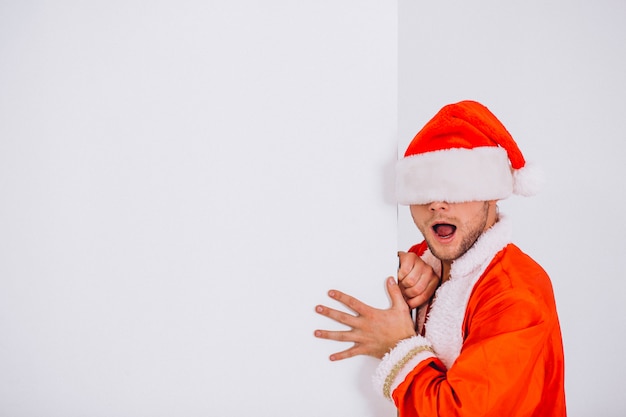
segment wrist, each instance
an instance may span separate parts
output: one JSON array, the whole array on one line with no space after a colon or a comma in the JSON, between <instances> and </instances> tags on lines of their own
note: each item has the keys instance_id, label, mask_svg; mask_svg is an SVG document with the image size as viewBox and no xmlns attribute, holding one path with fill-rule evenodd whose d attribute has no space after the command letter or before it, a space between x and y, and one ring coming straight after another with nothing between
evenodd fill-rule
<instances>
[{"instance_id":1,"label":"wrist","mask_svg":"<svg viewBox=\"0 0 626 417\"><path fill-rule=\"evenodd\" d=\"M374 383L376 390L389 400L393 392L413 368L423 360L435 357L434 351L429 341L425 338L418 335L417 335L402 340L383 357L375 372L374 379Z\"/></svg>"}]
</instances>

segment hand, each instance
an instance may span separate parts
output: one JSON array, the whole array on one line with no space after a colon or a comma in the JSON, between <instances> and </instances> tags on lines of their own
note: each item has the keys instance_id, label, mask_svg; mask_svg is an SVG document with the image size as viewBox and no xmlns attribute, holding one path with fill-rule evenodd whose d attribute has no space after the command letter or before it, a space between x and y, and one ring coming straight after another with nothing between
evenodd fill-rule
<instances>
[{"instance_id":1,"label":"hand","mask_svg":"<svg viewBox=\"0 0 626 417\"><path fill-rule=\"evenodd\" d=\"M436 275L431 266L427 264L418 256L414 253L410 252L398 252L400 262L400 266L398 272L398 281L402 294L408 305L411 309L421 306L431 298L440 283L440 277Z\"/></svg>"},{"instance_id":2,"label":"hand","mask_svg":"<svg viewBox=\"0 0 626 417\"><path fill-rule=\"evenodd\" d=\"M335 353L330 356L331 361L346 359L358 355L369 355L380 359L401 340L415 335L414 325L409 314L409 309L396 282L393 277L388 277L387 282L387 289L392 304L390 308L386 310L376 309L365 304L353 297L336 290L329 291L329 296L354 311L357 316L320 305L316 306L316 312L349 327L351 330L339 331L316 330L314 334L318 338L355 343L349 349Z\"/></svg>"}]
</instances>

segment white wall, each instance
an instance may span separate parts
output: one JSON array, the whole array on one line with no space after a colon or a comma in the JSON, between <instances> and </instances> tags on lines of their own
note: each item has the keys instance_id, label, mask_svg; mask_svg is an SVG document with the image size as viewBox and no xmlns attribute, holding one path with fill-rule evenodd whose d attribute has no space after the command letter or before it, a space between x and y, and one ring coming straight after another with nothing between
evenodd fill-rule
<instances>
[{"instance_id":1,"label":"white wall","mask_svg":"<svg viewBox=\"0 0 626 417\"><path fill-rule=\"evenodd\" d=\"M347 347L313 338L313 329L333 326L312 310L332 287L343 289L374 305L387 306L382 283L396 268L396 208L391 199L397 128L397 7L393 4L374 1L208 1L0 1L0 415L5 416L363 416L396 415L390 404L375 399L370 380L375 361L364 358L331 364L328 354Z\"/></svg>"},{"instance_id":2,"label":"white wall","mask_svg":"<svg viewBox=\"0 0 626 417\"><path fill-rule=\"evenodd\" d=\"M344 347L312 338L312 329L331 325L312 312L331 286L346 290L375 305L384 306L383 278L395 270L396 239L402 249L419 238L402 209L398 239L391 193L397 117L401 149L441 105L468 97L484 102L503 120L529 158L543 165L549 181L542 195L531 199L512 198L501 205L514 219L516 242L545 266L553 279L566 343L568 403L571 417L624 415L620 389L626 351L624 288L618 265L626 223L623 219L624 191L620 173L625 126L626 60L623 2L465 2L448 0L431 4L401 0L398 5L369 1L222 1L167 2L113 1L71 2L0 1L0 415L33 416L211 415L393 416L393 408L374 398L369 377L375 361L364 358L330 364L327 355Z\"/></svg>"},{"instance_id":3,"label":"white wall","mask_svg":"<svg viewBox=\"0 0 626 417\"><path fill-rule=\"evenodd\" d=\"M519 144L527 158L543 166L548 181L542 194L530 199L514 197L501 203L501 210L513 218L515 242L543 265L553 279L565 343L567 399L570 417L616 417L626 415L626 404L622 398L623 376L626 372L626 304L623 300L626 287L620 260L623 256L626 223L624 219L625 193L622 170L626 135L626 25L626 3L622 1L531 1L519 2L447 0L429 3L400 0L399 5L399 145L401 152L425 122L443 105L468 98L483 102L502 120ZM403 248L419 239L406 209L400 210L399 241Z\"/></svg>"}]
</instances>

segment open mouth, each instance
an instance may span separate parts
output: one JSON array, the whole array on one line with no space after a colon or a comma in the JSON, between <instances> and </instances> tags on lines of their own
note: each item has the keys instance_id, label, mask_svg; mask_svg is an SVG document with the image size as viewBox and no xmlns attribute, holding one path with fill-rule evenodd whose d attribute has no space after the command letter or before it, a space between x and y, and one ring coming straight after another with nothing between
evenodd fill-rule
<instances>
[{"instance_id":1,"label":"open mouth","mask_svg":"<svg viewBox=\"0 0 626 417\"><path fill-rule=\"evenodd\" d=\"M452 236L455 232L457 227L451 224L443 223L437 223L439 224L435 224L432 228L436 235L440 238L448 238Z\"/></svg>"}]
</instances>

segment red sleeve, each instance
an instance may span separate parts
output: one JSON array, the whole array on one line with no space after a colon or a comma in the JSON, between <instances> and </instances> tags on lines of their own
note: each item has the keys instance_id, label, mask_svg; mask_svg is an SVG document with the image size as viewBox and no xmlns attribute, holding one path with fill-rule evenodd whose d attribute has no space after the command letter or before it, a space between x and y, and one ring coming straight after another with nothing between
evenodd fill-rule
<instances>
[{"instance_id":1,"label":"red sleeve","mask_svg":"<svg viewBox=\"0 0 626 417\"><path fill-rule=\"evenodd\" d=\"M416 254L421 257L428 248L426 241L425 240L421 242L421 243L413 245L408 251Z\"/></svg>"},{"instance_id":2,"label":"red sleeve","mask_svg":"<svg viewBox=\"0 0 626 417\"><path fill-rule=\"evenodd\" d=\"M564 395L562 383L563 357L559 325L552 299L543 297L543 290L501 284L495 285L479 285L470 299L467 310L464 343L460 354L448 371L439 360L432 358L420 362L404 379L393 392L393 398L399 410L399 415L405 417L430 416L461 417L485 417L520 416L565 417Z\"/></svg>"}]
</instances>

